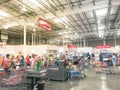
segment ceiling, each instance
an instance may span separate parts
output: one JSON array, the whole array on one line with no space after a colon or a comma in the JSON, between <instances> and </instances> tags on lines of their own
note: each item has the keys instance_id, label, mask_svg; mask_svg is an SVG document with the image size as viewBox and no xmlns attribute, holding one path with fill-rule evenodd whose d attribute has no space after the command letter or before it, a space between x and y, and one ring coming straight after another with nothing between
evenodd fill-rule
<instances>
[{"instance_id":1,"label":"ceiling","mask_svg":"<svg viewBox=\"0 0 120 90\"><path fill-rule=\"evenodd\" d=\"M47 38L47 40L52 42L53 43L59 42L63 41L63 39L67 41L65 42L70 42L78 40L83 38L89 41L95 40L99 40L104 38L107 39L115 38L119 38L120 34L120 7L120 0L0 0L0 30L6 32L7 32L8 36L17 38L19 36L23 36L24 26L26 26L27 31L27 35L31 35L32 38L32 33L36 33L36 36L40 36L43 38ZM50 32L41 28L40 29L37 25L37 21L39 17L49 21L52 25L52 31Z\"/></svg>"}]
</instances>

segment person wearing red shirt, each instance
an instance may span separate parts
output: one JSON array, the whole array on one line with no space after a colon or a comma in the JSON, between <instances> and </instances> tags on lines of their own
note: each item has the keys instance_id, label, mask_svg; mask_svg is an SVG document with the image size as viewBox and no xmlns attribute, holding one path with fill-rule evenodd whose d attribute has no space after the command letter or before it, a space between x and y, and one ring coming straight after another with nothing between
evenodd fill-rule
<instances>
[{"instance_id":1,"label":"person wearing red shirt","mask_svg":"<svg viewBox=\"0 0 120 90\"><path fill-rule=\"evenodd\" d=\"M9 64L10 54L6 54L6 58L4 59L3 66L4 70L6 73L9 72L9 67L10 65Z\"/></svg>"},{"instance_id":2,"label":"person wearing red shirt","mask_svg":"<svg viewBox=\"0 0 120 90\"><path fill-rule=\"evenodd\" d=\"M30 65L30 56L28 54L26 57L26 62L29 67Z\"/></svg>"}]
</instances>

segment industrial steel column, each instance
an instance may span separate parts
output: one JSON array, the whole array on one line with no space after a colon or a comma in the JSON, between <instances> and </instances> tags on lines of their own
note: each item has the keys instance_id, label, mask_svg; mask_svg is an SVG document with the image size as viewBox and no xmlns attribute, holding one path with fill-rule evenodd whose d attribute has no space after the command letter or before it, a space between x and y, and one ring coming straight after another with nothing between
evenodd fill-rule
<instances>
[{"instance_id":1,"label":"industrial steel column","mask_svg":"<svg viewBox=\"0 0 120 90\"><path fill-rule=\"evenodd\" d=\"M24 57L26 57L26 24L24 24L24 49L23 52L24 50L23 54L24 52Z\"/></svg>"},{"instance_id":2,"label":"industrial steel column","mask_svg":"<svg viewBox=\"0 0 120 90\"><path fill-rule=\"evenodd\" d=\"M103 38L103 45L107 44L106 43L105 38Z\"/></svg>"},{"instance_id":3,"label":"industrial steel column","mask_svg":"<svg viewBox=\"0 0 120 90\"><path fill-rule=\"evenodd\" d=\"M86 39L85 38L83 39L84 47L86 47Z\"/></svg>"},{"instance_id":4,"label":"industrial steel column","mask_svg":"<svg viewBox=\"0 0 120 90\"><path fill-rule=\"evenodd\" d=\"M117 45L116 38L114 38L115 43L115 47Z\"/></svg>"},{"instance_id":5,"label":"industrial steel column","mask_svg":"<svg viewBox=\"0 0 120 90\"><path fill-rule=\"evenodd\" d=\"M82 47L82 37L80 40L80 47Z\"/></svg>"}]
</instances>

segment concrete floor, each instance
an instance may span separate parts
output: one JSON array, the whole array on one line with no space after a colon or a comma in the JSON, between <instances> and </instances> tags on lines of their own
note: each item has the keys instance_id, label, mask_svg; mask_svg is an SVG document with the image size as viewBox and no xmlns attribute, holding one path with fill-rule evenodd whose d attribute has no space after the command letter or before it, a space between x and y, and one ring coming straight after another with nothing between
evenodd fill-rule
<instances>
[{"instance_id":1,"label":"concrete floor","mask_svg":"<svg viewBox=\"0 0 120 90\"><path fill-rule=\"evenodd\" d=\"M100 74L96 74L93 69L88 69L86 72L87 77L86 78L82 80L77 77L78 78L74 78L70 80L62 82L63 81L49 81L45 82L45 90L120 90L120 74L118 75L110 75Z\"/></svg>"}]
</instances>

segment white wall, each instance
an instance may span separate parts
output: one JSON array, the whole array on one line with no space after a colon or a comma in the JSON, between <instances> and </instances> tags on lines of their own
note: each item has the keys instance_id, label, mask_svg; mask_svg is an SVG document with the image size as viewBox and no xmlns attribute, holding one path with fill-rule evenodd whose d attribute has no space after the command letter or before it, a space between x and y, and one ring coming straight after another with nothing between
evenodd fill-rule
<instances>
[{"instance_id":1,"label":"white wall","mask_svg":"<svg viewBox=\"0 0 120 90\"><path fill-rule=\"evenodd\" d=\"M47 50L57 50L58 52L59 48L58 46L50 45L38 45L30 46L32 45L27 45L25 48L26 52L26 56L27 54L32 55L30 54L34 53L38 55L44 54L46 51ZM0 54L7 54L7 53L11 54L18 55L18 52L24 52L24 45L7 45L6 48L0 48Z\"/></svg>"}]
</instances>

